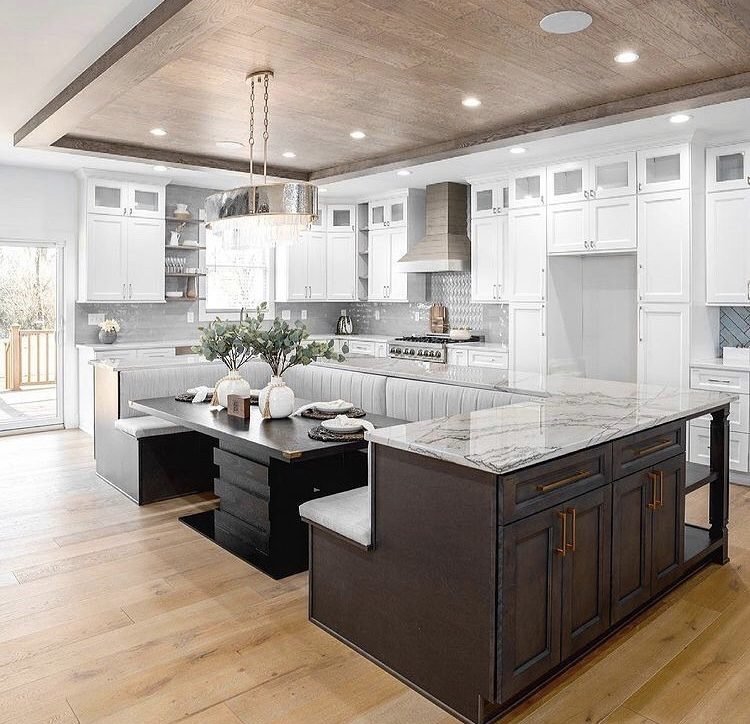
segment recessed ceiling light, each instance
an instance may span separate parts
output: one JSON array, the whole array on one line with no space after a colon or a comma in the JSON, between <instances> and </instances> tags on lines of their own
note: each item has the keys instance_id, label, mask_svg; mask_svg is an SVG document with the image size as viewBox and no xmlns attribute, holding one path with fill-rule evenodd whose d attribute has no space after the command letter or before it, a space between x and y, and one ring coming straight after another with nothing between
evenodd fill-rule
<instances>
[{"instance_id":1,"label":"recessed ceiling light","mask_svg":"<svg viewBox=\"0 0 750 724\"><path fill-rule=\"evenodd\" d=\"M318 188L319 193L326 193L328 191L327 188L321 187L323 188Z\"/></svg>"},{"instance_id":2,"label":"recessed ceiling light","mask_svg":"<svg viewBox=\"0 0 750 724\"><path fill-rule=\"evenodd\" d=\"M402 169L397 171L397 175L402 176L407 176L411 175L411 171L406 169Z\"/></svg>"},{"instance_id":3,"label":"recessed ceiling light","mask_svg":"<svg viewBox=\"0 0 750 724\"><path fill-rule=\"evenodd\" d=\"M546 32L556 34L567 34L579 32L590 26L592 22L592 16L585 12L572 10L570 11L560 11L546 15L539 23L541 28Z\"/></svg>"},{"instance_id":4,"label":"recessed ceiling light","mask_svg":"<svg viewBox=\"0 0 750 724\"><path fill-rule=\"evenodd\" d=\"M167 135L167 131L162 128L158 127L150 129L150 132L152 135L162 137L160 136L165 136Z\"/></svg>"},{"instance_id":5,"label":"recessed ceiling light","mask_svg":"<svg viewBox=\"0 0 750 724\"><path fill-rule=\"evenodd\" d=\"M680 124L685 123L691 120L691 116L687 114L679 113L681 114L675 114L670 117L669 121L674 124Z\"/></svg>"},{"instance_id":6,"label":"recessed ceiling light","mask_svg":"<svg viewBox=\"0 0 750 724\"><path fill-rule=\"evenodd\" d=\"M510 153L513 154L522 154L526 152L526 148L520 146L517 146L510 148Z\"/></svg>"},{"instance_id":7,"label":"recessed ceiling light","mask_svg":"<svg viewBox=\"0 0 750 724\"><path fill-rule=\"evenodd\" d=\"M365 139L366 135L363 131L359 130L355 130L350 133L351 138L358 140Z\"/></svg>"},{"instance_id":8,"label":"recessed ceiling light","mask_svg":"<svg viewBox=\"0 0 750 724\"><path fill-rule=\"evenodd\" d=\"M475 108L481 105L481 101L475 97L467 97L462 100L462 105L469 108Z\"/></svg>"},{"instance_id":9,"label":"recessed ceiling light","mask_svg":"<svg viewBox=\"0 0 750 724\"><path fill-rule=\"evenodd\" d=\"M227 149L238 149L243 148L243 143L238 141L230 140L220 140L215 143L216 147Z\"/></svg>"},{"instance_id":10,"label":"recessed ceiling light","mask_svg":"<svg viewBox=\"0 0 750 724\"><path fill-rule=\"evenodd\" d=\"M639 58L639 54L634 51L624 51L619 53L614 56L614 60L618 63L623 64L628 64L636 62Z\"/></svg>"},{"instance_id":11,"label":"recessed ceiling light","mask_svg":"<svg viewBox=\"0 0 750 724\"><path fill-rule=\"evenodd\" d=\"M284 152L283 152L282 156L286 158L295 158L297 154L292 151L286 151Z\"/></svg>"},{"instance_id":12,"label":"recessed ceiling light","mask_svg":"<svg viewBox=\"0 0 750 724\"><path fill-rule=\"evenodd\" d=\"M162 165L155 165L154 167L153 165L153 170L157 172L165 172L168 170L166 166Z\"/></svg>"}]
</instances>

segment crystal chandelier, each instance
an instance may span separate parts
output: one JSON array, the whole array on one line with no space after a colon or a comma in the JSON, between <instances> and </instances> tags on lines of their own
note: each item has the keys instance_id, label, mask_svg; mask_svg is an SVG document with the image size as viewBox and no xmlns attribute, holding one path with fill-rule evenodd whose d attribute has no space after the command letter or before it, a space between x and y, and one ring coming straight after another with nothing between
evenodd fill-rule
<instances>
[{"instance_id":1,"label":"crystal chandelier","mask_svg":"<svg viewBox=\"0 0 750 724\"><path fill-rule=\"evenodd\" d=\"M245 80L250 87L250 124L249 129L250 185L211 195L206 200L207 227L217 234L229 234L238 243L268 246L296 242L318 214L317 186L304 182L267 183L267 164L269 129L268 91L273 72L269 70L250 73ZM254 176L255 112L256 85L263 87L263 183L256 186Z\"/></svg>"}]
</instances>

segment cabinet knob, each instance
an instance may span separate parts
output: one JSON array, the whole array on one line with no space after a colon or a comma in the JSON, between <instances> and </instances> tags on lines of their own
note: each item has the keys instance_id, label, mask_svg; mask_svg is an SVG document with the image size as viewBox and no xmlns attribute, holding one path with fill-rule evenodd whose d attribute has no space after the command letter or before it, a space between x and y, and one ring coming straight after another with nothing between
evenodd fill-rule
<instances>
[{"instance_id":1,"label":"cabinet knob","mask_svg":"<svg viewBox=\"0 0 750 724\"><path fill-rule=\"evenodd\" d=\"M638 184L638 190L639 192L642 191L642 184L640 181Z\"/></svg>"},{"instance_id":2,"label":"cabinet knob","mask_svg":"<svg viewBox=\"0 0 750 724\"><path fill-rule=\"evenodd\" d=\"M584 190L583 193L584 193L584 197L587 201L589 198L589 192L588 190Z\"/></svg>"},{"instance_id":3,"label":"cabinet knob","mask_svg":"<svg viewBox=\"0 0 750 724\"><path fill-rule=\"evenodd\" d=\"M587 250L589 246L589 245L588 241L584 240L584 246Z\"/></svg>"},{"instance_id":4,"label":"cabinet knob","mask_svg":"<svg viewBox=\"0 0 750 724\"><path fill-rule=\"evenodd\" d=\"M595 191L594 189L590 189L589 194L590 194L590 198L592 198L592 199L596 197Z\"/></svg>"}]
</instances>

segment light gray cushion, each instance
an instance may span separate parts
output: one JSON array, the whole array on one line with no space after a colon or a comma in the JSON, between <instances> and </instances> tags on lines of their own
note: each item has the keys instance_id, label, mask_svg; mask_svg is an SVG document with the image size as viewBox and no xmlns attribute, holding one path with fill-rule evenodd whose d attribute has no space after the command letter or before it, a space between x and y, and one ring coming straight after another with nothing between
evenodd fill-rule
<instances>
[{"instance_id":1,"label":"light gray cushion","mask_svg":"<svg viewBox=\"0 0 750 724\"><path fill-rule=\"evenodd\" d=\"M343 399L373 414L385 414L385 400L386 378L379 375L373 375L332 367L310 366L297 366L284 373L284 380L292 389L297 397L316 402Z\"/></svg>"},{"instance_id":2,"label":"light gray cushion","mask_svg":"<svg viewBox=\"0 0 750 724\"><path fill-rule=\"evenodd\" d=\"M149 416L134 417L118 419L115 423L115 428L122 432L138 439L143 438L184 432L188 431L188 429L157 417Z\"/></svg>"},{"instance_id":3,"label":"light gray cushion","mask_svg":"<svg viewBox=\"0 0 750 724\"><path fill-rule=\"evenodd\" d=\"M334 532L363 546L370 546L371 540L370 502L369 488L367 486L305 502L299 509L301 518L310 523Z\"/></svg>"},{"instance_id":4,"label":"light gray cushion","mask_svg":"<svg viewBox=\"0 0 750 724\"><path fill-rule=\"evenodd\" d=\"M503 392L461 386L398 378L387 378L386 391L386 415L410 421L424 420L475 411L481 409L502 406L526 399L524 396Z\"/></svg>"},{"instance_id":5,"label":"light gray cushion","mask_svg":"<svg viewBox=\"0 0 750 724\"><path fill-rule=\"evenodd\" d=\"M203 385L213 387L217 381L227 374L227 368L221 363L207 365L178 365L162 367L125 370L120 371L119 406L119 417L124 418L142 416L142 413L129 407L129 401L170 396L182 393L189 389ZM264 362L252 361L242 367L240 372L253 388L263 388L270 380L270 368Z\"/></svg>"}]
</instances>

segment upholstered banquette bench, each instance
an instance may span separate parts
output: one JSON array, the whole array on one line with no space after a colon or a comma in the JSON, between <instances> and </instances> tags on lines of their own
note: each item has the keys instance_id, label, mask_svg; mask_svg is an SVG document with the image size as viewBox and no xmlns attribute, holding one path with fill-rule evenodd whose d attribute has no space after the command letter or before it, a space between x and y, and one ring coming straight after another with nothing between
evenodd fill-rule
<instances>
[{"instance_id":1,"label":"upholstered banquette bench","mask_svg":"<svg viewBox=\"0 0 750 724\"><path fill-rule=\"evenodd\" d=\"M96 389L95 452L98 475L140 504L212 489L214 473L213 460L213 439L151 416L144 415L129 406L133 400L170 396L201 385L212 386L226 371L221 363L114 369L98 365L95 372ZM296 366L285 373L285 379L298 398L310 400L345 399L371 413L412 421L452 415L484 408L502 406L522 397L509 393L426 381L395 378L349 370L327 365ZM270 370L264 363L252 362L241 368L241 373L254 389L264 387L270 376Z\"/></svg>"}]
</instances>

